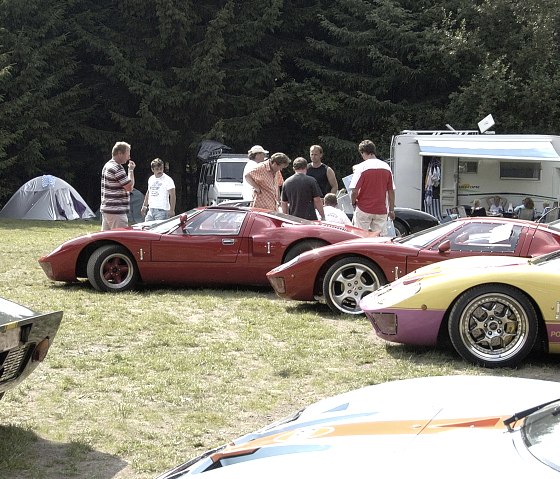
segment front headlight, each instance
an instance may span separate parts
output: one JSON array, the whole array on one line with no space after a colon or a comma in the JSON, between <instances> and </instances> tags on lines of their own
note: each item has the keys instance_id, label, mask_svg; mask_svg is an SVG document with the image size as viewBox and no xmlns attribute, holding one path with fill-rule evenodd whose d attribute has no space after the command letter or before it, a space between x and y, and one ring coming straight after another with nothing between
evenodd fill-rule
<instances>
[{"instance_id":1,"label":"front headlight","mask_svg":"<svg viewBox=\"0 0 560 479\"><path fill-rule=\"evenodd\" d=\"M397 284L393 283L384 286L364 297L360 304L361 309L365 311L373 311L384 308L387 308L399 303L413 296L421 291L421 283L419 280L418 282L406 284Z\"/></svg>"},{"instance_id":2,"label":"front headlight","mask_svg":"<svg viewBox=\"0 0 560 479\"><path fill-rule=\"evenodd\" d=\"M383 295L380 302L384 305L397 303L409 298L420 292L422 288L422 281L418 281L413 283L399 285L398 287L393 288Z\"/></svg>"}]
</instances>

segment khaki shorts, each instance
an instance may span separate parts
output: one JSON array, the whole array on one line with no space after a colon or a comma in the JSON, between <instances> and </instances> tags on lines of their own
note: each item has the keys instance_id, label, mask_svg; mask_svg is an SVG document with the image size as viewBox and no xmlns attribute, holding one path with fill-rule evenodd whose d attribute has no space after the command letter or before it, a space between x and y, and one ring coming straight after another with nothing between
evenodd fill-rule
<instances>
[{"instance_id":1,"label":"khaki shorts","mask_svg":"<svg viewBox=\"0 0 560 479\"><path fill-rule=\"evenodd\" d=\"M352 222L354 226L367 230L374 232L380 232L380 235L386 235L387 218L387 214L372 214L366 213L362 211L356 206L353 216Z\"/></svg>"},{"instance_id":2,"label":"khaki shorts","mask_svg":"<svg viewBox=\"0 0 560 479\"><path fill-rule=\"evenodd\" d=\"M128 227L128 217L126 213L122 214L113 214L101 213L102 217L102 230L104 231L119 228L124 228Z\"/></svg>"}]
</instances>

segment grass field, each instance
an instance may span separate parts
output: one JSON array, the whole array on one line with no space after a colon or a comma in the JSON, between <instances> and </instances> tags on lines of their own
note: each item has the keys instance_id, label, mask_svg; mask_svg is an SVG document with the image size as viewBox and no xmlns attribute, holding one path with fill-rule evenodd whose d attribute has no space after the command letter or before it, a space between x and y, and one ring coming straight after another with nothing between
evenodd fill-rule
<instances>
[{"instance_id":1,"label":"grass field","mask_svg":"<svg viewBox=\"0 0 560 479\"><path fill-rule=\"evenodd\" d=\"M0 295L39 311L64 310L62 326L45 362L20 387L7 393L0 404L0 478L44 479L75 478L92 479L151 479L165 470L197 454L264 425L321 398L371 384L417 376L455 374L490 374L557 379L560 372L559 358L531 358L519 369L485 370L468 365L451 352L391 345L377 339L365 318L334 316L324 304L284 302L267 289L215 289L147 288L123 294L99 294L86 283L75 285L54 284L47 279L36 261L66 239L99 230L98 222L28 222L0 220Z\"/></svg>"}]
</instances>

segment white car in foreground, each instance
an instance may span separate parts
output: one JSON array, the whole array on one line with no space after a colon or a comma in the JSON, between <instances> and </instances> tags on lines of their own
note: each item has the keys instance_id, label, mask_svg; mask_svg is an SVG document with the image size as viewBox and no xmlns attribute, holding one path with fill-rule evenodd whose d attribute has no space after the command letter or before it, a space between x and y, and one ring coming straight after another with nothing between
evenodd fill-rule
<instances>
[{"instance_id":1,"label":"white car in foreground","mask_svg":"<svg viewBox=\"0 0 560 479\"><path fill-rule=\"evenodd\" d=\"M259 479L271 477L304 478L460 478L535 477L540 479L560 477L560 383L527 379L490 376L440 376L390 382L353 391L323 400L283 420L210 451L161 475L158 479L177 479L203 473L205 478L228 478Z\"/></svg>"}]
</instances>

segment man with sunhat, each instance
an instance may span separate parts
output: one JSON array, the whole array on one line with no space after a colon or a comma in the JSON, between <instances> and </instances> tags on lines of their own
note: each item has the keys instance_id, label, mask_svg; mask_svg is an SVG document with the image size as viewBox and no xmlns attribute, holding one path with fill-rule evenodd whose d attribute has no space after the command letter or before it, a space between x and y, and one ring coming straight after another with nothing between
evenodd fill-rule
<instances>
[{"instance_id":1,"label":"man with sunhat","mask_svg":"<svg viewBox=\"0 0 560 479\"><path fill-rule=\"evenodd\" d=\"M255 169L259 163L263 162L266 158L269 152L260 145L254 145L248 152L248 157L249 159L244 168L243 175L243 181L242 192L244 200L253 200L253 187L249 184L245 178L247 174Z\"/></svg>"}]
</instances>

